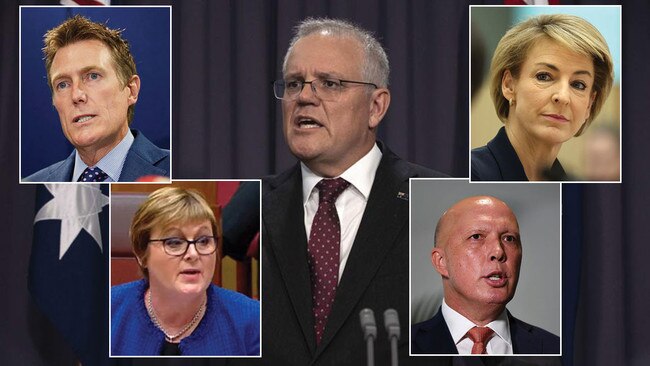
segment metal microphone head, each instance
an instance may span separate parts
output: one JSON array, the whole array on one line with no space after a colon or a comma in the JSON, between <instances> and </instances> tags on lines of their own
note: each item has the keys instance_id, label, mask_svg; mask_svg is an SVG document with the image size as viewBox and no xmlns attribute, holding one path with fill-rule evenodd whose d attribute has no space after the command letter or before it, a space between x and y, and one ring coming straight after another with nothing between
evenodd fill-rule
<instances>
[{"instance_id":1,"label":"metal microphone head","mask_svg":"<svg viewBox=\"0 0 650 366\"><path fill-rule=\"evenodd\" d=\"M375 340L377 336L377 328L375 320L374 313L371 309L367 308L363 308L359 314L361 327L364 333L364 340L368 340L368 337L373 337Z\"/></svg>"},{"instance_id":2,"label":"metal microphone head","mask_svg":"<svg viewBox=\"0 0 650 366\"><path fill-rule=\"evenodd\" d=\"M398 315L397 311L394 309L387 309L384 313L384 322L386 330L388 334L388 338L390 339L394 337L399 341L400 335L400 327Z\"/></svg>"}]
</instances>

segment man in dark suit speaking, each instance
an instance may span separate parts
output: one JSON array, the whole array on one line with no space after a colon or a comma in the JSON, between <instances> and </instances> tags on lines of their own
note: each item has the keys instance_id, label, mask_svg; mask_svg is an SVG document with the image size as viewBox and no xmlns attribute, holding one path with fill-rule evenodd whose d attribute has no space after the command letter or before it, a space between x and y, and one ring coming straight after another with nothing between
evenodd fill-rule
<instances>
[{"instance_id":1,"label":"man in dark suit speaking","mask_svg":"<svg viewBox=\"0 0 650 366\"><path fill-rule=\"evenodd\" d=\"M443 214L437 225L431 259L433 266L442 277L444 296L442 307L433 318L413 326L411 335L412 353L417 354L560 354L560 341L558 337L540 328L528 324L514 317L505 307L513 297L518 283L522 254L522 247L517 219L511 209L501 200L488 196L467 197L456 203Z\"/></svg>"},{"instance_id":2,"label":"man in dark suit speaking","mask_svg":"<svg viewBox=\"0 0 650 366\"><path fill-rule=\"evenodd\" d=\"M46 167L24 179L29 182L50 182L133 181L145 175L170 176L169 151L158 148L141 133L129 127L134 115L134 109L140 89L140 79L136 72L136 66L127 41L122 38L119 30L114 30L77 14L46 33L44 51L48 85L52 93L52 102L58 113L63 133L75 149L66 159Z\"/></svg>"},{"instance_id":3,"label":"man in dark suit speaking","mask_svg":"<svg viewBox=\"0 0 650 366\"><path fill-rule=\"evenodd\" d=\"M301 161L288 171L263 181L263 233L262 237L263 299L263 364L302 365L365 365L365 343L359 320L360 309L369 308L380 316L386 309L393 308L398 311L401 324L407 324L408 308L408 199L409 177L444 176L440 173L403 161L376 139L376 131L390 104L388 85L389 66L385 50L370 33L345 21L326 19L307 19L300 24L285 56L282 79L274 82L274 95L282 101L284 135L290 150ZM390 362L390 346L385 333L380 329L375 348L377 365ZM400 357L408 357L408 339L401 337Z\"/></svg>"}]
</instances>

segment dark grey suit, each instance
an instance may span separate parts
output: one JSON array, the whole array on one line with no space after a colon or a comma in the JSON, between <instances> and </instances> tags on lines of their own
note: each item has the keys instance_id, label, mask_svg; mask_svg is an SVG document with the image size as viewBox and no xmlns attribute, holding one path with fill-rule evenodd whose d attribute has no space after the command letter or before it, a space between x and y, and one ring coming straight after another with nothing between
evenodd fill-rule
<instances>
[{"instance_id":1,"label":"dark grey suit","mask_svg":"<svg viewBox=\"0 0 650 366\"><path fill-rule=\"evenodd\" d=\"M263 181L263 214L262 257L263 279L262 295L263 303L263 364L280 365L362 365L366 363L365 346L358 316L361 309L369 308L375 311L379 330L375 346L376 364L382 365L390 363L390 349L383 323L383 312L390 307L398 311L403 329L399 347L401 365L409 365L417 361L408 357L408 299L409 261L408 230L409 204L408 199L409 177L443 177L441 173L412 164L402 160L380 144L383 154L360 226L337 290L335 299L321 343L316 345L313 326L310 278L307 261L307 246L302 199L302 178L299 164L286 172ZM448 365L448 359L436 359ZM436 360L432 359L426 363L435 365Z\"/></svg>"}]
</instances>

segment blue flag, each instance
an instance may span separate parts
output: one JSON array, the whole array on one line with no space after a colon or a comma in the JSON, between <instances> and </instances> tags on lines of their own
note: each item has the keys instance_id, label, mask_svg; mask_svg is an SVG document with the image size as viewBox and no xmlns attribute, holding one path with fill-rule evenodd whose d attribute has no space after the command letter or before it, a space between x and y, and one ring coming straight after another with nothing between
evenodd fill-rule
<instances>
[{"instance_id":1,"label":"blue flag","mask_svg":"<svg viewBox=\"0 0 650 366\"><path fill-rule=\"evenodd\" d=\"M36 213L34 221L34 231L29 273L29 289L37 305L61 333L84 366L103 365L108 363L108 230L109 212L108 185L78 184L47 184L38 186L36 197Z\"/></svg>"}]
</instances>

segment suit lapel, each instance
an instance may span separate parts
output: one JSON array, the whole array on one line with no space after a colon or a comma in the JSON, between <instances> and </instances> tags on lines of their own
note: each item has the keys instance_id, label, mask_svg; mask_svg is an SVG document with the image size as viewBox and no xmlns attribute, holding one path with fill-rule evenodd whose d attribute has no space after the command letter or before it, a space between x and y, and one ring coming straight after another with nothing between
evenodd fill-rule
<instances>
[{"instance_id":1,"label":"suit lapel","mask_svg":"<svg viewBox=\"0 0 650 366\"><path fill-rule=\"evenodd\" d=\"M143 134L136 130L131 130L135 138L127 154L120 176L119 181L127 181L132 182L145 175L150 175L169 176L169 172L159 167L155 166L156 163L165 158L167 154L148 140Z\"/></svg>"},{"instance_id":2,"label":"suit lapel","mask_svg":"<svg viewBox=\"0 0 650 366\"><path fill-rule=\"evenodd\" d=\"M351 313L370 283L395 241L399 233L408 223L408 202L397 197L404 180L408 185L408 166L389 151L385 149L379 166L376 173L372 189L342 277L338 287L335 299L322 340L317 353L322 351L333 338L348 318L355 315Z\"/></svg>"},{"instance_id":3,"label":"suit lapel","mask_svg":"<svg viewBox=\"0 0 650 366\"><path fill-rule=\"evenodd\" d=\"M442 314L441 308L439 308L435 316L427 321L421 324L417 331L412 334L413 339L412 342L416 344L419 349L418 353L429 354L458 354L458 352L446 323Z\"/></svg>"},{"instance_id":4,"label":"suit lapel","mask_svg":"<svg viewBox=\"0 0 650 366\"><path fill-rule=\"evenodd\" d=\"M304 225L304 211L302 201L302 179L298 164L292 171L290 177L283 182L279 182L277 187L264 196L263 215L266 229L273 240L269 244L277 261L277 265L295 313L311 353L315 351L315 338L313 328L310 276L308 267L307 252L307 240Z\"/></svg>"},{"instance_id":5,"label":"suit lapel","mask_svg":"<svg viewBox=\"0 0 650 366\"><path fill-rule=\"evenodd\" d=\"M72 177L73 172L74 168L75 158L75 150L73 150L71 154L58 166L52 169L50 175L44 180L51 182L67 182L76 181L76 177Z\"/></svg>"},{"instance_id":6,"label":"suit lapel","mask_svg":"<svg viewBox=\"0 0 650 366\"><path fill-rule=\"evenodd\" d=\"M511 336L513 344L513 354L525 354L542 353L541 347L538 339L536 339L530 335L531 330L532 327L526 323L520 321L516 318L508 311L508 315L510 327Z\"/></svg>"}]
</instances>

